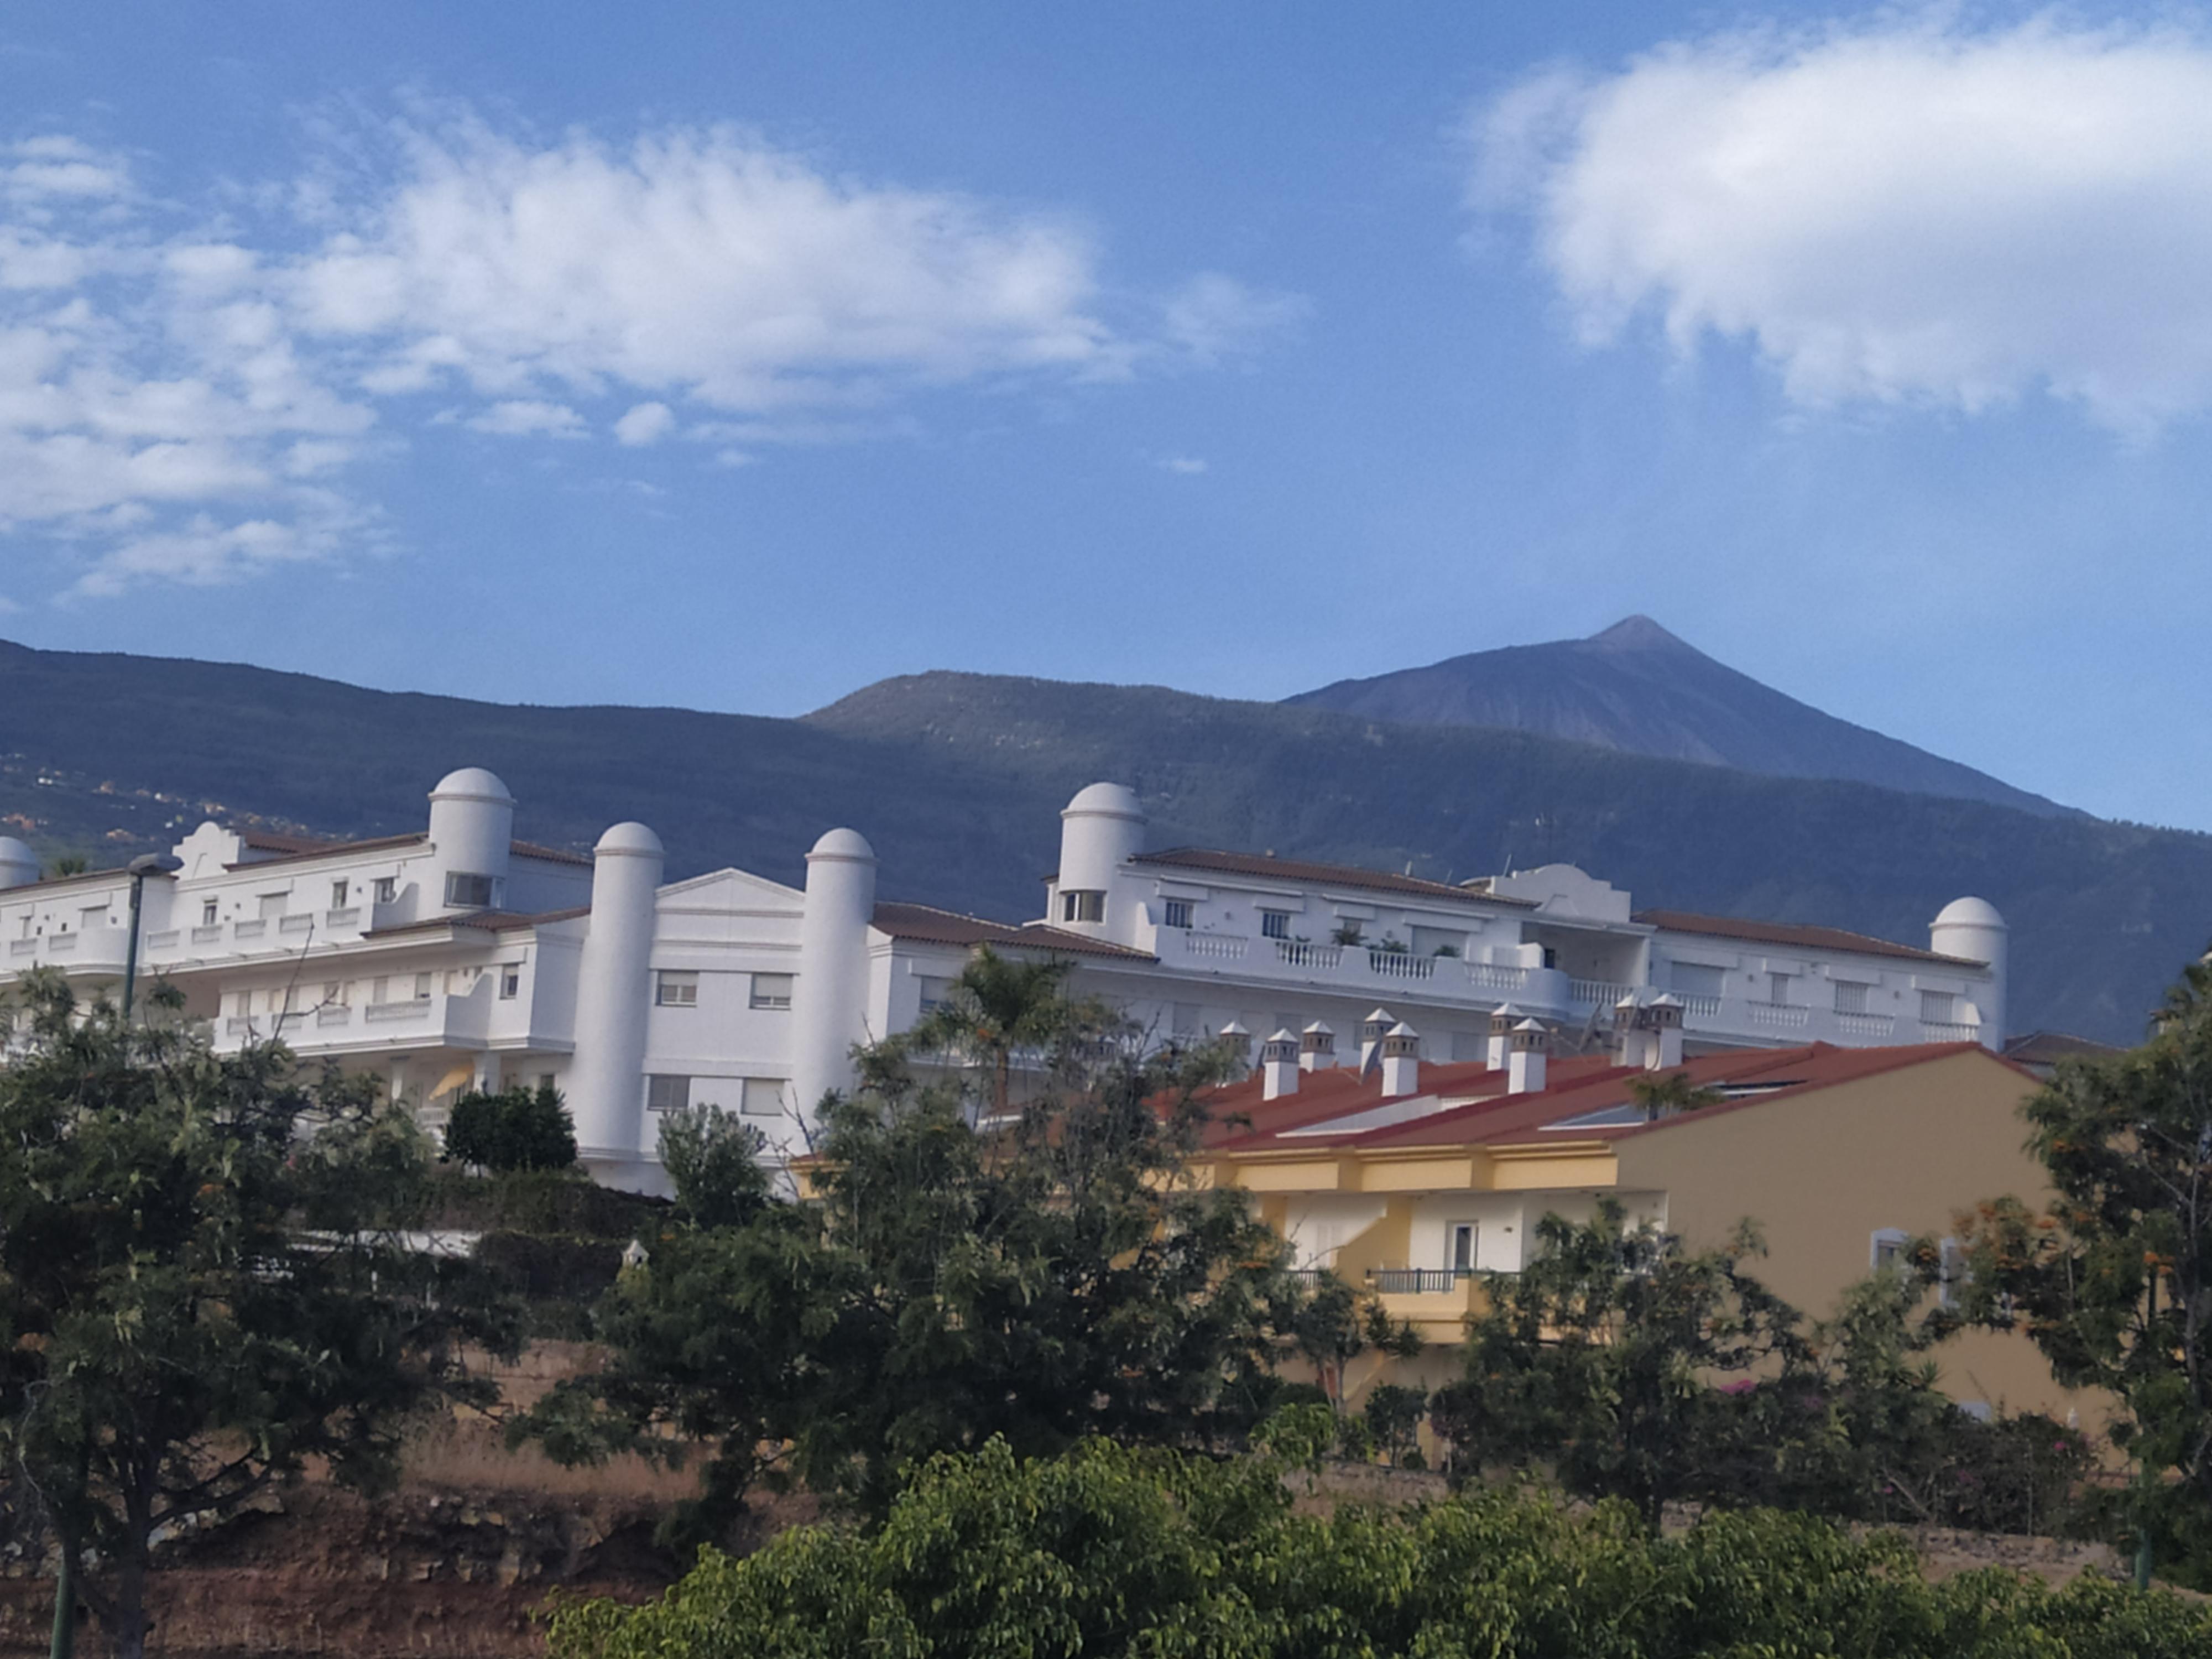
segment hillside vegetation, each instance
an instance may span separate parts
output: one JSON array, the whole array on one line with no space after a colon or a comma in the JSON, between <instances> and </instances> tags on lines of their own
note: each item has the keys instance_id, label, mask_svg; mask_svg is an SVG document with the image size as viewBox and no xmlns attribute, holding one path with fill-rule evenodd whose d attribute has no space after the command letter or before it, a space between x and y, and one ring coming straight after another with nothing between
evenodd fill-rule
<instances>
[{"instance_id":1,"label":"hillside vegetation","mask_svg":"<svg viewBox=\"0 0 2212 1659\"><path fill-rule=\"evenodd\" d=\"M1359 862L1451 879L1553 860L1571 860L1633 891L1639 904L1843 926L1916 942L1941 904L1966 892L1988 896L2013 922L2014 1024L2131 1041L2178 963L2203 950L2212 927L2212 837L1820 780L1779 778L1495 729L1387 724L1313 708L1230 702L1165 690L948 673L888 679L797 721L674 709L518 707L362 689L253 668L123 656L36 652L0 642L0 704L10 715L0 769L0 816L47 851L88 850L102 864L189 828L213 807L328 834L385 834L422 825L428 788L452 766L490 766L520 798L519 834L585 848L611 821L649 823L668 844L672 877L731 864L796 884L806 848L825 828L847 823L867 834L883 861L882 893L1012 918L1034 915L1057 847L1059 807L1084 783L1110 777L1135 786L1153 817L1152 845L1200 843Z\"/></svg>"}]
</instances>

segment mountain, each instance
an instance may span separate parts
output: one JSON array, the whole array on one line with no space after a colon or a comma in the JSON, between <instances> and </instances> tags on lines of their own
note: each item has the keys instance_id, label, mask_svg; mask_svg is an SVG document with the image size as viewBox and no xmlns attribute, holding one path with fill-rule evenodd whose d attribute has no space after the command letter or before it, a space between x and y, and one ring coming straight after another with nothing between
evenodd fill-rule
<instances>
[{"instance_id":1,"label":"mountain","mask_svg":"<svg viewBox=\"0 0 2212 1659\"><path fill-rule=\"evenodd\" d=\"M1826 714L1714 660L1644 616L1632 616L1589 638L1486 651L1368 678L1345 680L1286 699L1289 702L1400 723L1503 727L1541 733L1645 756L1698 762L1775 775L1859 781L1912 793L1977 799L2054 817L2071 810L1967 767Z\"/></svg>"},{"instance_id":2,"label":"mountain","mask_svg":"<svg viewBox=\"0 0 2212 1659\"><path fill-rule=\"evenodd\" d=\"M610 821L635 817L662 834L673 878L731 863L796 884L805 850L824 829L843 823L867 833L883 860L883 895L1023 919L1035 915L1057 848L1058 811L1082 784L1109 777L1133 784L1153 817L1153 845L1210 844L1358 862L1450 879L1556 859L1576 861L1633 890L1641 904L1845 927L1916 942L1941 904L1966 892L1988 896L2012 921L2014 1020L2124 1042L2212 927L2212 838L1830 781L1775 777L1495 729L1383 724L1311 707L1220 701L1173 691L948 673L887 679L796 721L664 708L520 707L371 690L263 669L126 656L46 653L0 643L0 833L24 833L50 853L82 848L103 865L161 844L209 814L325 834L374 835L419 827L435 779L461 763L492 767L520 797L519 834L584 849Z\"/></svg>"}]
</instances>

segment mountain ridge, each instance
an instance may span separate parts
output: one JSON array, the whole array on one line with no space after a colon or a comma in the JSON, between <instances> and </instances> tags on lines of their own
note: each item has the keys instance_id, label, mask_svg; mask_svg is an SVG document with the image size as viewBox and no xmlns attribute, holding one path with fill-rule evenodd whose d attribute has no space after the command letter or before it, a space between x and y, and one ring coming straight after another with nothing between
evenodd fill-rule
<instances>
[{"instance_id":1,"label":"mountain ridge","mask_svg":"<svg viewBox=\"0 0 2212 1659\"><path fill-rule=\"evenodd\" d=\"M1822 711L1717 661L1639 613L1586 638L1501 647L1367 678L1341 680L1283 700L1399 723L1510 727L1632 752L1784 776L1833 778L1923 793L1983 800L2053 817L2076 811L1984 773Z\"/></svg>"}]
</instances>

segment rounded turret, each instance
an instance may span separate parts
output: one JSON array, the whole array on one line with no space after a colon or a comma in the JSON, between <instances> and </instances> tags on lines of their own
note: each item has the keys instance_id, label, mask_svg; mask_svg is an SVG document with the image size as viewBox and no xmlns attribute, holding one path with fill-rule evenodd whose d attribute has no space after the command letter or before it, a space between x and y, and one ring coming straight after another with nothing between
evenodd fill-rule
<instances>
[{"instance_id":1,"label":"rounded turret","mask_svg":"<svg viewBox=\"0 0 2212 1659\"><path fill-rule=\"evenodd\" d=\"M0 890L32 884L39 879L41 866L37 854L27 843L12 837L0 836Z\"/></svg>"},{"instance_id":2,"label":"rounded turret","mask_svg":"<svg viewBox=\"0 0 2212 1659\"><path fill-rule=\"evenodd\" d=\"M498 908L503 902L512 838L514 799L498 776L482 768L465 768L448 774L431 793L428 831L436 872L437 890L424 896L428 908L441 910Z\"/></svg>"},{"instance_id":3,"label":"rounded turret","mask_svg":"<svg viewBox=\"0 0 2212 1659\"><path fill-rule=\"evenodd\" d=\"M1128 919L1121 915L1127 902L1116 895L1117 878L1123 866L1143 850L1146 818L1133 791L1115 782L1098 782L1080 790L1062 811L1063 830L1056 888L1058 902L1050 920L1054 924L1120 939Z\"/></svg>"},{"instance_id":4,"label":"rounded turret","mask_svg":"<svg viewBox=\"0 0 2212 1659\"><path fill-rule=\"evenodd\" d=\"M1943 908L1929 927L1929 949L1937 954L1985 964L1990 976L1987 987L1978 987L1971 995L1980 1018L1980 1040L1985 1047L2001 1051L2005 1036L2008 927L1997 909L1985 899L1972 896L1957 898Z\"/></svg>"},{"instance_id":5,"label":"rounded turret","mask_svg":"<svg viewBox=\"0 0 2212 1659\"><path fill-rule=\"evenodd\" d=\"M811 1119L825 1094L849 1090L854 1080L851 1050L868 1040L867 1013L871 972L869 932L873 918L878 866L872 846L857 830L840 828L823 834L807 855L805 905L801 923L799 971L793 994L793 1083L797 1109Z\"/></svg>"},{"instance_id":6,"label":"rounded turret","mask_svg":"<svg viewBox=\"0 0 2212 1659\"><path fill-rule=\"evenodd\" d=\"M652 995L651 957L657 924L656 896L664 866L659 838L646 825L624 822L608 830L595 848L590 919L578 971L574 1057L569 1071L569 1101L581 1158L612 1185L650 1186L650 1161L657 1149L645 1143L644 1102L647 1020Z\"/></svg>"}]
</instances>

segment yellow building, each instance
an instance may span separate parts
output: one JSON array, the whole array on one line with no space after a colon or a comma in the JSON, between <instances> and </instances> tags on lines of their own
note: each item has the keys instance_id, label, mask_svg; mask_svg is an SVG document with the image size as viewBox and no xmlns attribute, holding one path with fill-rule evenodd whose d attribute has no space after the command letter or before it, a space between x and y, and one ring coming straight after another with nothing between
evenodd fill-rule
<instances>
[{"instance_id":1,"label":"yellow building","mask_svg":"<svg viewBox=\"0 0 2212 1659\"><path fill-rule=\"evenodd\" d=\"M2020 1105L2039 1085L2033 1074L1971 1042L1850 1050L1818 1043L1790 1049L1725 1051L1650 1070L1604 1054L1547 1061L1534 1024L1504 1033L1490 1064L1419 1065L1407 1031L1385 1052L1379 1010L1359 1066L1298 1066L1297 1040L1278 1032L1251 1079L1216 1092L1206 1178L1255 1193L1261 1212L1292 1244L1297 1262L1376 1291L1390 1313L1413 1322L1433 1346L1401 1380L1436 1385L1456 1373L1456 1346L1487 1271L1517 1271L1536 1224L1548 1212L1585 1219L1605 1196L1698 1248L1722 1243L1743 1218L1758 1223L1770 1254L1753 1271L1779 1295L1814 1318L1832 1312L1841 1292L1913 1237L1949 1235L1956 1216L1981 1200L2010 1193L2036 1205L2048 1195L2043 1168L2027 1152ZM2091 1414L2095 1402L2063 1392L2025 1335L1972 1331L1937 1351L1943 1388L1966 1406ZM1678 1072L1718 1102L1650 1121L1629 1092L1632 1078ZM1384 1375L1373 1365L1347 1381L1360 1393Z\"/></svg>"}]
</instances>

